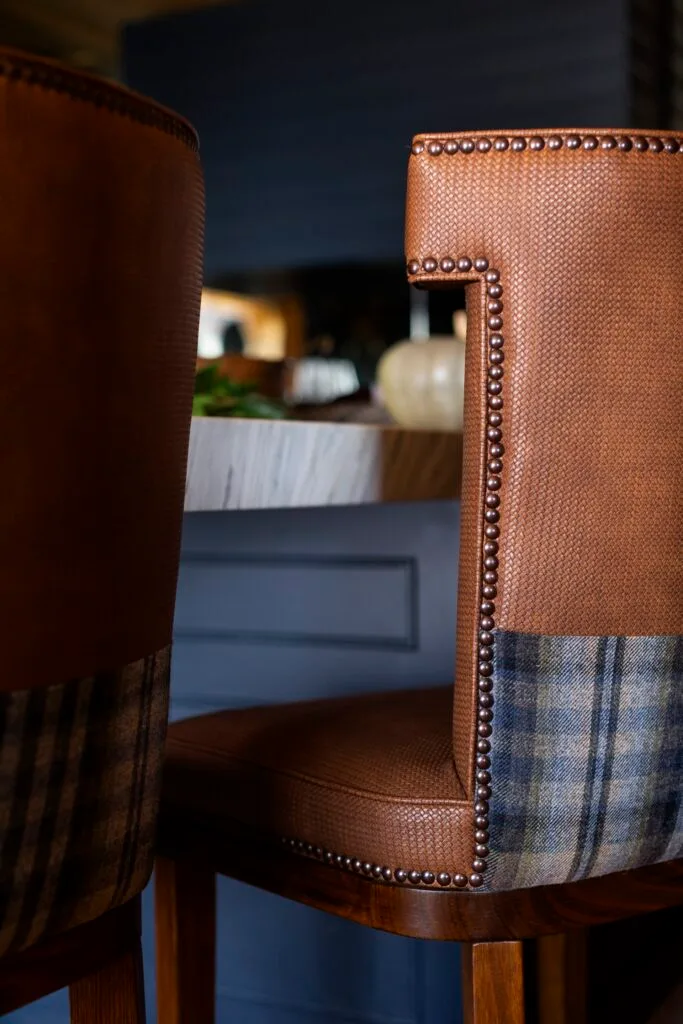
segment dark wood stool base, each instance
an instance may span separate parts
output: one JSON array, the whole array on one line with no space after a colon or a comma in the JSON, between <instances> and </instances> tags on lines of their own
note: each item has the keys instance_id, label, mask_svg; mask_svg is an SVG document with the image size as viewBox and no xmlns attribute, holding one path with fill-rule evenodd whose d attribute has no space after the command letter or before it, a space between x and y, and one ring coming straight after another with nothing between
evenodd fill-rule
<instances>
[{"instance_id":1,"label":"dark wood stool base","mask_svg":"<svg viewBox=\"0 0 683 1024\"><path fill-rule=\"evenodd\" d=\"M216 877L214 872L187 861L175 861L158 857L155 868L158 1020L168 1024L215 1024L215 921Z\"/></svg>"},{"instance_id":2,"label":"dark wood stool base","mask_svg":"<svg viewBox=\"0 0 683 1024\"><path fill-rule=\"evenodd\" d=\"M71 1024L145 1024L144 987L142 977L142 958L140 944L138 939L137 947L93 973L72 984L69 991L71 1012Z\"/></svg>"},{"instance_id":3,"label":"dark wood stool base","mask_svg":"<svg viewBox=\"0 0 683 1024\"><path fill-rule=\"evenodd\" d=\"M683 904L683 861L678 861L568 884L508 892L482 893L425 891L384 884L293 854L284 847L255 838L233 823L212 823L193 816L162 817L156 873L157 959L160 1024L215 1024L215 875L221 874L375 928L408 936L462 942L466 1024L525 1024L525 966L529 968L526 997L530 1018L540 1024L584 1024L587 1019L587 932L593 927Z\"/></svg>"},{"instance_id":4,"label":"dark wood stool base","mask_svg":"<svg viewBox=\"0 0 683 1024\"><path fill-rule=\"evenodd\" d=\"M95 920L32 946L25 951L2 958L0 962L0 1016L8 1013L67 986L70 990L72 1024L145 1024L144 991L142 974L140 897L133 900Z\"/></svg>"},{"instance_id":5,"label":"dark wood stool base","mask_svg":"<svg viewBox=\"0 0 683 1024\"><path fill-rule=\"evenodd\" d=\"M502 942L463 944L462 955L463 1007L465 1024L524 1024L524 982L522 941L508 941Z\"/></svg>"}]
</instances>

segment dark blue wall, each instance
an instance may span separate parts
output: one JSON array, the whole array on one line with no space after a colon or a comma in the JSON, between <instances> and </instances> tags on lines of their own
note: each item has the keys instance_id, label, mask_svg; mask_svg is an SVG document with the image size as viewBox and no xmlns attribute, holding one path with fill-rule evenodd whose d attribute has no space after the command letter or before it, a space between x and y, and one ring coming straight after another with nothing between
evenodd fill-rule
<instances>
[{"instance_id":1,"label":"dark blue wall","mask_svg":"<svg viewBox=\"0 0 683 1024\"><path fill-rule=\"evenodd\" d=\"M341 262L401 259L406 158L410 138L416 131L614 124L628 122L629 106L627 0L488 0L478 3L450 0L348 0L335 4L312 0L245 0L231 4L131 26L124 36L125 73L129 84L185 114L199 128L208 192L206 279L228 272Z\"/></svg>"}]
</instances>

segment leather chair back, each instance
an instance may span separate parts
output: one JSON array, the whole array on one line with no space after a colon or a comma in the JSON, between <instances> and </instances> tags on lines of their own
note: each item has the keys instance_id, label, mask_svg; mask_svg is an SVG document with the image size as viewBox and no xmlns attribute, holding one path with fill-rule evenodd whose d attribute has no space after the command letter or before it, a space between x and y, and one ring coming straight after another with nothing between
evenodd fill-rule
<instances>
[{"instance_id":1,"label":"leather chair back","mask_svg":"<svg viewBox=\"0 0 683 1024\"><path fill-rule=\"evenodd\" d=\"M683 851L680 751L683 747L682 662L683 579L680 465L682 360L680 296L683 291L683 139L670 132L647 138L623 131L562 131L530 133L418 136L410 158L407 234L408 273L413 282L432 287L465 284L468 310L463 485L453 754L458 773L475 806L475 842L484 847L492 839L487 884L499 889L581 878L676 857Z\"/></svg>"},{"instance_id":2,"label":"leather chair back","mask_svg":"<svg viewBox=\"0 0 683 1024\"><path fill-rule=\"evenodd\" d=\"M169 658L181 524L201 282L203 219L203 186L194 131L175 115L118 87L32 57L0 51L0 463L0 640L0 953L30 945L42 937L90 920L141 891L150 873L167 711Z\"/></svg>"}]
</instances>

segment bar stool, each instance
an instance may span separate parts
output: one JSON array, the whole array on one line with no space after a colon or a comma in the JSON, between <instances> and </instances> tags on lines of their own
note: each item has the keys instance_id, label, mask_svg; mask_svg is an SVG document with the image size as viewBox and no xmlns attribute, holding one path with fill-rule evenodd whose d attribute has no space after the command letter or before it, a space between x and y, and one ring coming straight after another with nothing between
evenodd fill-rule
<instances>
[{"instance_id":1,"label":"bar stool","mask_svg":"<svg viewBox=\"0 0 683 1024\"><path fill-rule=\"evenodd\" d=\"M0 473L0 589L2 665L0 672L0 1015L68 985L71 993L71 1019L78 1024L143 1024L144 1008L141 971L139 895L151 874L167 713L170 651L201 283L203 188L194 132L175 115L122 89L28 55L0 52L0 193L4 199L0 227Z\"/></svg>"},{"instance_id":2,"label":"bar stool","mask_svg":"<svg viewBox=\"0 0 683 1024\"><path fill-rule=\"evenodd\" d=\"M563 131L422 135L413 142L409 173L406 243L409 279L419 287L467 289L468 324L456 666L454 687L223 712L173 724L163 790L157 889L160 1020L165 1024L208 1024L214 1020L214 885L217 872L367 925L404 935L466 942L464 989L468 1024L521 1024L525 1017L522 942L683 903L683 752L681 490L676 471L681 455L680 409L683 270L683 137L668 132L646 137L623 131Z\"/></svg>"}]
</instances>

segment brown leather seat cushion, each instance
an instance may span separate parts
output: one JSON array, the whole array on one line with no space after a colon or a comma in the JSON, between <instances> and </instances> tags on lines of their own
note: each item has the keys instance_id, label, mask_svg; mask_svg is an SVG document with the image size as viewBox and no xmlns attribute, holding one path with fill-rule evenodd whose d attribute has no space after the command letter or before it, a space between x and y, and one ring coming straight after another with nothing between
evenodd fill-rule
<instances>
[{"instance_id":1,"label":"brown leather seat cushion","mask_svg":"<svg viewBox=\"0 0 683 1024\"><path fill-rule=\"evenodd\" d=\"M451 742L452 687L362 696L222 712L177 722L170 727L162 813L177 820L184 812L217 823L239 823L276 839L291 838L394 870L461 871L471 855L471 808L454 769Z\"/></svg>"}]
</instances>

